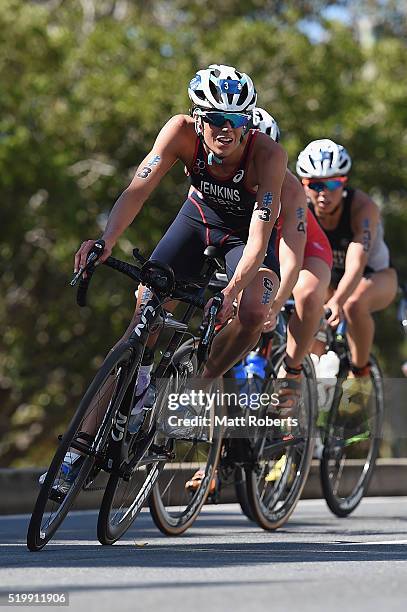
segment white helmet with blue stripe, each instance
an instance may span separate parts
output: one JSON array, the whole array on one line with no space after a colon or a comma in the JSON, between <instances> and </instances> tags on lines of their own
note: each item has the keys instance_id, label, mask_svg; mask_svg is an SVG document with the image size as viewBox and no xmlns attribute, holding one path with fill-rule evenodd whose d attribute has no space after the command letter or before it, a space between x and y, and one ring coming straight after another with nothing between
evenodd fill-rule
<instances>
[{"instance_id":1,"label":"white helmet with blue stripe","mask_svg":"<svg viewBox=\"0 0 407 612\"><path fill-rule=\"evenodd\" d=\"M344 147L329 139L321 139L313 141L299 154L296 166L296 172L300 177L309 178L326 178L336 176L343 176L347 175L351 167L352 163L350 155Z\"/></svg>"},{"instance_id":2,"label":"white helmet with blue stripe","mask_svg":"<svg viewBox=\"0 0 407 612\"><path fill-rule=\"evenodd\" d=\"M206 110L217 110L227 112L245 112L252 111L255 107L257 98L257 94L251 78L246 74L240 72L233 67L219 64L212 64L207 69L199 70L189 84L188 90L188 94L194 106Z\"/></svg>"}]
</instances>

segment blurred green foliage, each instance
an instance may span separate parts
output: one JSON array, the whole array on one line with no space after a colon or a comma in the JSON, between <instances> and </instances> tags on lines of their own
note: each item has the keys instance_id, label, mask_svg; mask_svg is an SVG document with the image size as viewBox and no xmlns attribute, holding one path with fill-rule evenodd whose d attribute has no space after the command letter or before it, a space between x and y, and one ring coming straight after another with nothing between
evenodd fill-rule
<instances>
[{"instance_id":1,"label":"blurred green foliage","mask_svg":"<svg viewBox=\"0 0 407 612\"><path fill-rule=\"evenodd\" d=\"M407 187L407 108L405 101L406 42L397 15L397 2L364 2L373 20L373 40L364 43L355 13L350 20L329 20L323 11L330 5L343 6L348 2L289 2L250 0L167 0L146 2L119 0L46 1L0 0L0 177L2 194L0 253L0 314L3 332L0 341L0 460L2 465L46 464L57 434L68 421L86 385L109 348L124 331L133 310L132 286L124 278L111 281L107 268L96 274L88 308L79 311L68 283L72 270L72 255L82 240L100 235L111 206L150 147L158 131L171 115L188 111L187 85L196 70L214 61L235 65L252 75L259 93L259 102L278 119L292 169L299 150L316 137L333 137L346 144L354 159L351 183L371 193L382 207L393 260L406 279L405 237L407 233L407 210L404 204ZM178 210L188 186L180 164L165 179L115 249L117 257L130 257L133 244L148 255ZM381 314L376 340L386 372L398 376L403 343L392 308ZM315 22L323 34L315 41Z\"/></svg>"}]
</instances>

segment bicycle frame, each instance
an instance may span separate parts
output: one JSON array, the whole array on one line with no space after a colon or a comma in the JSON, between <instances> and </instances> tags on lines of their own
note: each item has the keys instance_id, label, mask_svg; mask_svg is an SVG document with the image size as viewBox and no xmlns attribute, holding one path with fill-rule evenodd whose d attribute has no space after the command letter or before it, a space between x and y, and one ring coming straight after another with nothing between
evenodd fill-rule
<instances>
[{"instance_id":1,"label":"bicycle frame","mask_svg":"<svg viewBox=\"0 0 407 612\"><path fill-rule=\"evenodd\" d=\"M162 448L154 448L154 454L149 459L145 454L153 442L156 431L155 409L149 410L145 433L131 438L127 435L128 422L136 390L135 374L140 365L150 333L158 325L175 330L154 373L154 379L163 377L171 363L172 358L188 330L188 325L197 307L203 307L206 282L219 266L219 261L211 255L206 272L202 278L202 285L193 294L179 289L172 298L187 301L188 305L181 321L177 321L170 313L166 313L163 307L164 299L152 289L151 296L143 307L137 324L125 344L132 355L130 361L130 370L126 372L119 372L119 377L123 375L124 379L116 385L120 392L113 394L99 428L98 434L90 449L79 443L76 445L78 450L95 457L104 471L128 479L136 467L156 462L161 459L165 463L171 456L170 451ZM105 263L138 281L135 267L110 257ZM216 315L222 303L219 299L211 310L207 333L201 340L201 344L207 340L206 352L210 345ZM84 305L89 280L82 287L81 301ZM129 452L131 448L137 450L129 463ZM120 408L115 415L111 414L118 403ZM180 283L190 291L189 285ZM101 449L105 449L105 453L102 457ZM194 343L191 348L196 348Z\"/></svg>"}]
</instances>

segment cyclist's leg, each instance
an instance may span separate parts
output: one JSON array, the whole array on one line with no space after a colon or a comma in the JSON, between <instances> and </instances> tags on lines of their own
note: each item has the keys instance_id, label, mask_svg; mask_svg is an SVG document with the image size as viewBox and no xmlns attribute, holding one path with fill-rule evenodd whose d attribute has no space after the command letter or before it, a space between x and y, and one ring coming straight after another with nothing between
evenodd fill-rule
<instances>
[{"instance_id":1,"label":"cyclist's leg","mask_svg":"<svg viewBox=\"0 0 407 612\"><path fill-rule=\"evenodd\" d=\"M296 285L293 291L295 302L295 310L290 319L287 332L287 350L286 359L287 365L293 368L299 368L312 343L313 337L317 330L323 311L323 306L331 277L330 268L324 260L314 257L306 257Z\"/></svg>"},{"instance_id":2,"label":"cyclist's leg","mask_svg":"<svg viewBox=\"0 0 407 612\"><path fill-rule=\"evenodd\" d=\"M263 265L254 278L239 296L237 314L231 322L221 330L214 340L212 348L203 376L207 378L214 378L222 375L228 370L256 344L259 338L269 311L270 307L273 302L279 286L279 266L273 252L268 252ZM225 258L227 275L231 278L242 255L245 244L241 241L226 252Z\"/></svg>"},{"instance_id":3,"label":"cyclist's leg","mask_svg":"<svg viewBox=\"0 0 407 612\"><path fill-rule=\"evenodd\" d=\"M279 391L281 408L289 410L295 409L301 390L302 363L306 354L310 349L323 312L323 307L331 276L330 267L325 259L314 257L306 257L296 285L293 291L295 302L295 309L289 321L287 332L287 345L285 359L278 373L278 378L286 381Z\"/></svg>"},{"instance_id":4,"label":"cyclist's leg","mask_svg":"<svg viewBox=\"0 0 407 612\"><path fill-rule=\"evenodd\" d=\"M395 298L397 291L397 273L392 267L373 273L367 278L363 277L354 292L344 304L344 311L347 322L347 334L353 365L362 370L368 363L374 336L374 323L371 313L382 310L388 306Z\"/></svg>"}]
</instances>

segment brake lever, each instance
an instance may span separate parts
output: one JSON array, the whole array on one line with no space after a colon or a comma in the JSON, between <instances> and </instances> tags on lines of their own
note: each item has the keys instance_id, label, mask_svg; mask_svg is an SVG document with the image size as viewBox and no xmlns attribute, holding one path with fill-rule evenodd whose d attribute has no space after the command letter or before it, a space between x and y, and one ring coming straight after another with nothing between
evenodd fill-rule
<instances>
[{"instance_id":1,"label":"brake lever","mask_svg":"<svg viewBox=\"0 0 407 612\"><path fill-rule=\"evenodd\" d=\"M223 304L223 300L224 296L220 293L213 297L211 305L209 309L208 318L208 323L206 332L204 337L201 341L204 346L209 345L215 326L216 322L216 317L220 310Z\"/></svg>"},{"instance_id":2,"label":"brake lever","mask_svg":"<svg viewBox=\"0 0 407 612\"><path fill-rule=\"evenodd\" d=\"M87 261L85 266L78 271L70 282L70 286L75 286L84 273L89 269L89 267L97 261L103 253L105 245L105 241L101 239L94 243L93 247L88 255Z\"/></svg>"}]
</instances>

